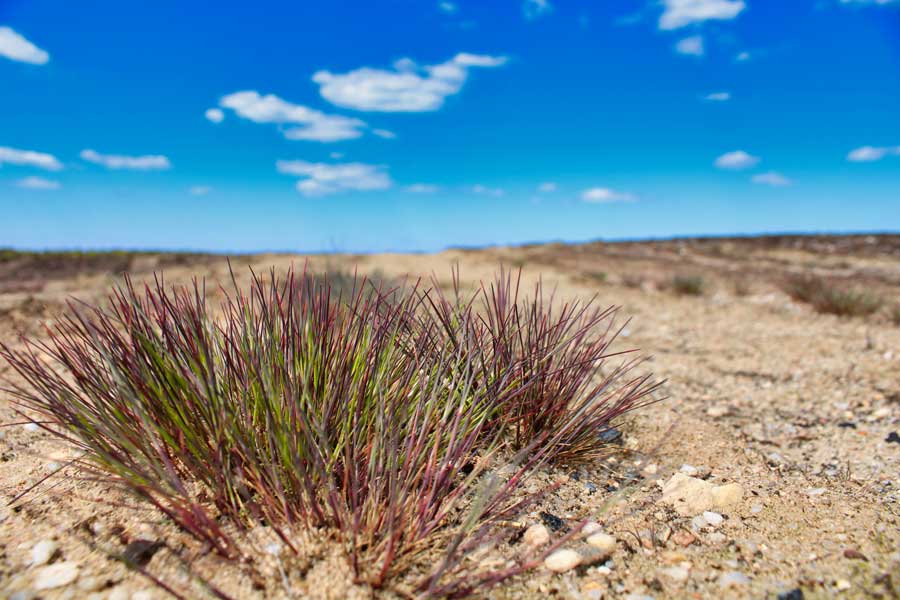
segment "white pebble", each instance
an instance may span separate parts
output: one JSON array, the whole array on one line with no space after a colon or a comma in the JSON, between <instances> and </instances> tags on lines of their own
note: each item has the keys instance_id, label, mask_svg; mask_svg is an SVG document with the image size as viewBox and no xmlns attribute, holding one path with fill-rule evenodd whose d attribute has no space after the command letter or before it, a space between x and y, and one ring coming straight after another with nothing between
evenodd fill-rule
<instances>
[{"instance_id":1,"label":"white pebble","mask_svg":"<svg viewBox=\"0 0 900 600\"><path fill-rule=\"evenodd\" d=\"M724 520L723 516L719 513L708 511L704 511L702 515L705 521L711 526L716 527L722 524Z\"/></svg>"},{"instance_id":2,"label":"white pebble","mask_svg":"<svg viewBox=\"0 0 900 600\"><path fill-rule=\"evenodd\" d=\"M546 568L554 572L560 573L568 571L578 566L581 562L581 557L576 551L568 549L563 549L552 553L543 561Z\"/></svg>"},{"instance_id":3,"label":"white pebble","mask_svg":"<svg viewBox=\"0 0 900 600\"><path fill-rule=\"evenodd\" d=\"M51 560L58 549L58 544L51 540L41 540L32 547L31 554L31 566L41 566L46 564Z\"/></svg>"},{"instance_id":4,"label":"white pebble","mask_svg":"<svg viewBox=\"0 0 900 600\"><path fill-rule=\"evenodd\" d=\"M582 529L582 534L589 535L601 530L601 525L594 521L589 521L584 525Z\"/></svg>"},{"instance_id":5,"label":"white pebble","mask_svg":"<svg viewBox=\"0 0 900 600\"><path fill-rule=\"evenodd\" d=\"M689 576L689 571L686 567L676 566L674 567L664 568L659 572L663 576L677 582L682 582L687 580Z\"/></svg>"},{"instance_id":6,"label":"white pebble","mask_svg":"<svg viewBox=\"0 0 900 600\"><path fill-rule=\"evenodd\" d=\"M281 554L282 548L281 544L276 542L272 542L265 546L265 550L269 555L277 556Z\"/></svg>"},{"instance_id":7,"label":"white pebble","mask_svg":"<svg viewBox=\"0 0 900 600\"><path fill-rule=\"evenodd\" d=\"M698 469L692 465L688 464L683 464L680 468L680 472L684 473L690 476L695 476L698 471Z\"/></svg>"},{"instance_id":8,"label":"white pebble","mask_svg":"<svg viewBox=\"0 0 900 600\"><path fill-rule=\"evenodd\" d=\"M35 432L39 430L41 428L35 423L28 423L23 426L23 427L26 431L31 432Z\"/></svg>"},{"instance_id":9,"label":"white pebble","mask_svg":"<svg viewBox=\"0 0 900 600\"><path fill-rule=\"evenodd\" d=\"M823 487L818 487L820 488L809 488L806 493L810 496L813 497L818 496L824 494L827 490L827 489Z\"/></svg>"},{"instance_id":10,"label":"white pebble","mask_svg":"<svg viewBox=\"0 0 900 600\"><path fill-rule=\"evenodd\" d=\"M844 579L839 579L835 582L835 586L838 591L845 591L851 589L851 583Z\"/></svg>"},{"instance_id":11,"label":"white pebble","mask_svg":"<svg viewBox=\"0 0 900 600\"><path fill-rule=\"evenodd\" d=\"M34 588L37 590L44 590L57 588L74 582L77 578L79 573L79 569L77 564L73 562L61 562L39 569L34 576Z\"/></svg>"},{"instance_id":12,"label":"white pebble","mask_svg":"<svg viewBox=\"0 0 900 600\"><path fill-rule=\"evenodd\" d=\"M586 540L587 543L593 547L599 550L606 556L613 553L616 548L616 539L611 535L602 532L598 532L589 536Z\"/></svg>"},{"instance_id":13,"label":"white pebble","mask_svg":"<svg viewBox=\"0 0 900 600\"><path fill-rule=\"evenodd\" d=\"M731 571L722 574L719 579L719 586L723 588L736 587L747 585L750 583L750 579L742 573L735 571Z\"/></svg>"},{"instance_id":14,"label":"white pebble","mask_svg":"<svg viewBox=\"0 0 900 600\"><path fill-rule=\"evenodd\" d=\"M536 524L529 527L526 531L523 537L524 542L529 546L534 547L539 547L544 545L549 542L550 538L548 529L542 524Z\"/></svg>"}]
</instances>

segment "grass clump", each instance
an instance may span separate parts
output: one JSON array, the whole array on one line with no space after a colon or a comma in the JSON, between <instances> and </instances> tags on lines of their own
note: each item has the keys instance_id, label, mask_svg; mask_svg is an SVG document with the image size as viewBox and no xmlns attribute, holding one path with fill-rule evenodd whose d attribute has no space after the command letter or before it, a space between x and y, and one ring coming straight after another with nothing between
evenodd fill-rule
<instances>
[{"instance_id":1,"label":"grass clump","mask_svg":"<svg viewBox=\"0 0 900 600\"><path fill-rule=\"evenodd\" d=\"M448 573L459 575L459 554L517 508L513 493L531 470L546 462L586 460L604 452L603 432L622 414L652 400L653 382L632 372L639 361L612 353L615 309L598 310L589 303L559 305L537 285L532 296L519 298L519 280L505 274L465 297L457 282L452 296L423 283L388 289L354 277L337 293L326 278L290 271L284 278L254 276L248 291L235 284L217 309L208 305L203 284L169 288L159 279L139 290L128 278L103 308L73 304L45 341L27 341L24 352L0 343L0 353L25 382L10 384L16 405L51 433L72 443L85 453L79 465L103 482L120 486L153 504L184 530L228 560L246 561L238 532L266 523L293 551L292 527L328 528L340 539L358 580L380 588L409 569L418 556L452 538L444 560L419 582L417 591L428 594L472 589L445 580ZM512 476L502 481L488 473L508 451L516 452Z\"/></svg>"},{"instance_id":2,"label":"grass clump","mask_svg":"<svg viewBox=\"0 0 900 600\"><path fill-rule=\"evenodd\" d=\"M883 300L878 296L865 291L836 285L817 277L806 275L799 275L789 278L784 286L785 292L794 299L811 305L817 312L842 316L868 316L878 311L883 304Z\"/></svg>"},{"instance_id":3,"label":"grass clump","mask_svg":"<svg viewBox=\"0 0 900 600\"><path fill-rule=\"evenodd\" d=\"M705 290L705 281L701 276L691 275L677 275L672 278L670 285L671 289L678 295L695 296L701 296Z\"/></svg>"}]
</instances>

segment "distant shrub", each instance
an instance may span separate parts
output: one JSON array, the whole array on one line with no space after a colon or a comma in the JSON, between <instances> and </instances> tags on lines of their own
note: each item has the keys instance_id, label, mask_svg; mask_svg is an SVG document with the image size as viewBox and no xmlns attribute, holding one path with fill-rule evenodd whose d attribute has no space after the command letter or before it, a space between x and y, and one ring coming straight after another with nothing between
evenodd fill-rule
<instances>
[{"instance_id":1,"label":"distant shrub","mask_svg":"<svg viewBox=\"0 0 900 600\"><path fill-rule=\"evenodd\" d=\"M699 296L703 294L705 289L705 282L702 277L694 275L675 275L670 282L670 288L678 295Z\"/></svg>"},{"instance_id":2,"label":"distant shrub","mask_svg":"<svg viewBox=\"0 0 900 600\"><path fill-rule=\"evenodd\" d=\"M643 275L632 273L627 273L623 275L621 281L624 286L630 288L641 288L646 280Z\"/></svg>"},{"instance_id":3,"label":"distant shrub","mask_svg":"<svg viewBox=\"0 0 900 600\"><path fill-rule=\"evenodd\" d=\"M809 304L818 312L825 314L832 314L840 316L868 316L878 311L884 303L879 296L865 291L837 285L818 277L807 275L798 275L788 279L784 286L785 291L795 300Z\"/></svg>"},{"instance_id":4,"label":"distant shrub","mask_svg":"<svg viewBox=\"0 0 900 600\"><path fill-rule=\"evenodd\" d=\"M891 307L890 311L889 316L891 320L894 325L900 326L900 304L896 304Z\"/></svg>"},{"instance_id":5,"label":"distant shrub","mask_svg":"<svg viewBox=\"0 0 900 600\"><path fill-rule=\"evenodd\" d=\"M736 279L733 284L733 289L735 296L742 297L749 296L752 292L752 287L749 282L744 279Z\"/></svg>"}]
</instances>

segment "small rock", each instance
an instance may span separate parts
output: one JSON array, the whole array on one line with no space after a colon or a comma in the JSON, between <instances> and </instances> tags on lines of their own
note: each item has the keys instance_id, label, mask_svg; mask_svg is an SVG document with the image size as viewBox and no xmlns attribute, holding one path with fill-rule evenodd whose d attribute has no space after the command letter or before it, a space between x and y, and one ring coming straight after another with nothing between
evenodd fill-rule
<instances>
[{"instance_id":1,"label":"small rock","mask_svg":"<svg viewBox=\"0 0 900 600\"><path fill-rule=\"evenodd\" d=\"M614 443L620 441L622 436L622 432L615 428L608 428L598 433L598 437L601 442L606 443Z\"/></svg>"},{"instance_id":2,"label":"small rock","mask_svg":"<svg viewBox=\"0 0 900 600\"><path fill-rule=\"evenodd\" d=\"M689 576L689 571L687 568L679 566L665 568L659 571L660 575L676 582L683 582L687 580Z\"/></svg>"},{"instance_id":3,"label":"small rock","mask_svg":"<svg viewBox=\"0 0 900 600\"><path fill-rule=\"evenodd\" d=\"M682 553L677 551L668 550L662 552L660 556L663 562L670 565L675 565L687 561L688 559L686 555Z\"/></svg>"},{"instance_id":4,"label":"small rock","mask_svg":"<svg viewBox=\"0 0 900 600\"><path fill-rule=\"evenodd\" d=\"M565 527L565 521L559 517L551 513L544 511L540 511L539 515L544 524L552 530L555 531L559 531Z\"/></svg>"},{"instance_id":5,"label":"small rock","mask_svg":"<svg viewBox=\"0 0 900 600\"><path fill-rule=\"evenodd\" d=\"M758 514L762 512L764 507L760 504L755 504L751 506L750 510L751 514Z\"/></svg>"},{"instance_id":6,"label":"small rock","mask_svg":"<svg viewBox=\"0 0 900 600\"><path fill-rule=\"evenodd\" d=\"M91 576L87 577L81 577L78 582L78 588L85 592L94 592L100 590L106 586L108 580L102 577Z\"/></svg>"},{"instance_id":7,"label":"small rock","mask_svg":"<svg viewBox=\"0 0 900 600\"><path fill-rule=\"evenodd\" d=\"M719 579L719 586L723 588L739 587L751 584L750 583L750 579L745 575L737 571L731 571L722 574Z\"/></svg>"},{"instance_id":8,"label":"small rock","mask_svg":"<svg viewBox=\"0 0 900 600\"><path fill-rule=\"evenodd\" d=\"M127 563L143 566L149 562L157 551L165 545L163 542L144 539L139 538L128 544L123 552L123 556Z\"/></svg>"},{"instance_id":9,"label":"small rock","mask_svg":"<svg viewBox=\"0 0 900 600\"><path fill-rule=\"evenodd\" d=\"M722 524L724 520L723 516L719 513L708 511L703 511L702 516L706 522L711 526L716 527Z\"/></svg>"},{"instance_id":10,"label":"small rock","mask_svg":"<svg viewBox=\"0 0 900 600\"><path fill-rule=\"evenodd\" d=\"M132 594L130 600L154 600L158 597L156 593L152 590L141 590Z\"/></svg>"},{"instance_id":11,"label":"small rock","mask_svg":"<svg viewBox=\"0 0 900 600\"><path fill-rule=\"evenodd\" d=\"M614 552L616 548L616 539L612 536L606 533L598 532L589 536L586 540L587 543L601 552L605 557L608 556Z\"/></svg>"},{"instance_id":12,"label":"small rock","mask_svg":"<svg viewBox=\"0 0 900 600\"><path fill-rule=\"evenodd\" d=\"M642 471L645 475L655 475L658 471L658 467L659 466L654 463L653 463L644 467Z\"/></svg>"},{"instance_id":13,"label":"small rock","mask_svg":"<svg viewBox=\"0 0 900 600\"><path fill-rule=\"evenodd\" d=\"M41 566L47 564L54 556L58 550L58 544L51 540L41 540L32 547L31 556L31 566Z\"/></svg>"},{"instance_id":14,"label":"small rock","mask_svg":"<svg viewBox=\"0 0 900 600\"><path fill-rule=\"evenodd\" d=\"M530 547L539 547L548 543L550 539L550 535L548 529L542 524L534 524L526 530L523 537L523 541Z\"/></svg>"},{"instance_id":15,"label":"small rock","mask_svg":"<svg viewBox=\"0 0 900 600\"><path fill-rule=\"evenodd\" d=\"M743 495L743 488L738 484L734 483L721 486L715 486L708 482L676 472L663 486L660 501L673 505L676 511L685 516L696 515L714 508L724 508L740 501Z\"/></svg>"},{"instance_id":16,"label":"small rock","mask_svg":"<svg viewBox=\"0 0 900 600\"><path fill-rule=\"evenodd\" d=\"M896 443L900 444L900 436L895 430L894 432L890 432L886 438L885 439L886 442L891 443Z\"/></svg>"},{"instance_id":17,"label":"small rock","mask_svg":"<svg viewBox=\"0 0 900 600\"><path fill-rule=\"evenodd\" d=\"M673 541L677 544L683 547L686 547L692 544L696 541L696 537L690 533L683 530L678 530L672 537Z\"/></svg>"},{"instance_id":18,"label":"small rock","mask_svg":"<svg viewBox=\"0 0 900 600\"><path fill-rule=\"evenodd\" d=\"M43 590L52 589L72 583L78 578L79 570L78 565L73 562L60 562L37 570L34 576L34 588L37 590Z\"/></svg>"},{"instance_id":19,"label":"small rock","mask_svg":"<svg viewBox=\"0 0 900 600\"><path fill-rule=\"evenodd\" d=\"M679 471L689 476L693 476L697 474L698 469L692 465L688 464L684 464L680 467Z\"/></svg>"},{"instance_id":20,"label":"small rock","mask_svg":"<svg viewBox=\"0 0 900 600\"><path fill-rule=\"evenodd\" d=\"M723 417L729 413L729 409L727 406L718 405L712 406L707 409L706 414L711 417L716 418Z\"/></svg>"},{"instance_id":21,"label":"small rock","mask_svg":"<svg viewBox=\"0 0 900 600\"><path fill-rule=\"evenodd\" d=\"M720 532L712 532L706 536L707 542L712 545L719 545L724 543L727 541L727 537Z\"/></svg>"},{"instance_id":22,"label":"small rock","mask_svg":"<svg viewBox=\"0 0 900 600\"><path fill-rule=\"evenodd\" d=\"M654 600L654 597L652 596L641 594L631 593L633 594L628 594L625 598L625 600Z\"/></svg>"},{"instance_id":23,"label":"small rock","mask_svg":"<svg viewBox=\"0 0 900 600\"><path fill-rule=\"evenodd\" d=\"M600 524L594 521L589 521L583 526L581 531L585 535L589 535L597 532L601 530L602 528Z\"/></svg>"},{"instance_id":24,"label":"small rock","mask_svg":"<svg viewBox=\"0 0 900 600\"><path fill-rule=\"evenodd\" d=\"M45 464L45 468L48 473L54 473L60 470L63 466L58 462L52 461Z\"/></svg>"},{"instance_id":25,"label":"small rock","mask_svg":"<svg viewBox=\"0 0 900 600\"><path fill-rule=\"evenodd\" d=\"M702 515L694 516L691 522L691 529L696 532L698 532L708 525L707 521Z\"/></svg>"},{"instance_id":26,"label":"small rock","mask_svg":"<svg viewBox=\"0 0 900 600\"><path fill-rule=\"evenodd\" d=\"M568 571L578 566L581 562L581 557L576 551L568 549L564 549L555 551L544 560L544 564L546 568L554 572L560 573Z\"/></svg>"},{"instance_id":27,"label":"small rock","mask_svg":"<svg viewBox=\"0 0 900 600\"><path fill-rule=\"evenodd\" d=\"M796 588L786 592L779 593L777 596L777 600L804 600L804 594L800 588Z\"/></svg>"},{"instance_id":28,"label":"small rock","mask_svg":"<svg viewBox=\"0 0 900 600\"><path fill-rule=\"evenodd\" d=\"M23 428L28 432L35 432L40 430L40 426L35 423L28 423L23 426Z\"/></svg>"},{"instance_id":29,"label":"small rock","mask_svg":"<svg viewBox=\"0 0 900 600\"><path fill-rule=\"evenodd\" d=\"M867 557L859 551L852 548L848 548L844 550L843 554L845 558L866 561L868 561Z\"/></svg>"},{"instance_id":30,"label":"small rock","mask_svg":"<svg viewBox=\"0 0 900 600\"><path fill-rule=\"evenodd\" d=\"M277 542L270 542L265 547L265 551L269 554L273 556L279 556L282 551L282 545Z\"/></svg>"},{"instance_id":31,"label":"small rock","mask_svg":"<svg viewBox=\"0 0 900 600\"><path fill-rule=\"evenodd\" d=\"M844 579L839 579L835 581L835 586L838 591L845 591L851 589L851 583Z\"/></svg>"},{"instance_id":32,"label":"small rock","mask_svg":"<svg viewBox=\"0 0 900 600\"><path fill-rule=\"evenodd\" d=\"M806 491L807 495L812 497L819 496L825 493L827 489L823 487L817 488L810 488Z\"/></svg>"},{"instance_id":33,"label":"small rock","mask_svg":"<svg viewBox=\"0 0 900 600\"><path fill-rule=\"evenodd\" d=\"M588 493L591 494L595 493L597 491L597 487L593 482L587 481L589 482L585 482L585 487Z\"/></svg>"}]
</instances>

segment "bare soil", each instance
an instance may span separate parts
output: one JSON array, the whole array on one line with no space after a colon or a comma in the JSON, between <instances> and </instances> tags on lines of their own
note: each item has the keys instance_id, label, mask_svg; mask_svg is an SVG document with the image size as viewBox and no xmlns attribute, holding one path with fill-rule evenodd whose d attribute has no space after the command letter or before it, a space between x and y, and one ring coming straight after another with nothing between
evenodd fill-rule
<instances>
[{"instance_id":1,"label":"bare soil","mask_svg":"<svg viewBox=\"0 0 900 600\"><path fill-rule=\"evenodd\" d=\"M561 298L596 297L633 317L618 346L639 348L652 357L647 366L663 380L666 399L633 415L622 426L624 443L608 461L584 466L547 468L526 484L526 491L537 491L557 481L562 486L522 513L516 528L542 522L541 511L561 518L565 528L590 517L617 538L612 558L555 575L542 566L477 595L494 598L614 598L632 595L660 598L772 598L793 592L792 598L900 598L900 328L893 315L900 300L900 236L796 237L709 239L453 250L431 255L308 256L313 269L346 269L387 277L434 275L447 281L455 264L468 286L491 277L500 264L524 268L526 276L556 285ZM269 556L258 573L216 561L151 508L65 468L73 451L46 433L27 426L0 391L0 596L13 598L101 598L143 600L169 597L144 574L154 576L186 598L209 598L193 572L234 598L394 598L409 594L408 581L381 592L355 583L338 547L319 532L295 532L306 551L300 558ZM196 275L223 284L229 277L225 256L146 254L43 255L0 253L0 339L15 344L19 333L42 337L42 328L65 310L68 297L98 303L125 270L140 281L161 270L169 282L187 283ZM714 484L737 483L745 490L741 501L721 512L723 523L703 526L660 501L661 484L681 470ZM884 299L884 308L865 319L818 314L781 291L784 280L798 273L819 276L838 286L863 289ZM30 565L34 545L44 539L59 545L51 564L74 563L78 577L70 584L43 591L35 590L39 568ZM232 257L235 272L301 265L308 257L279 255ZM112 559L138 540L162 541L165 545L147 557L143 575ZM521 542L486 550L470 559L496 569L524 556ZM670 283L676 275L703 277L702 295L678 295ZM265 554L270 541L262 531L247 543ZM12 377L9 366L0 363L0 377ZM566 546L584 551L585 542L574 540Z\"/></svg>"}]
</instances>

